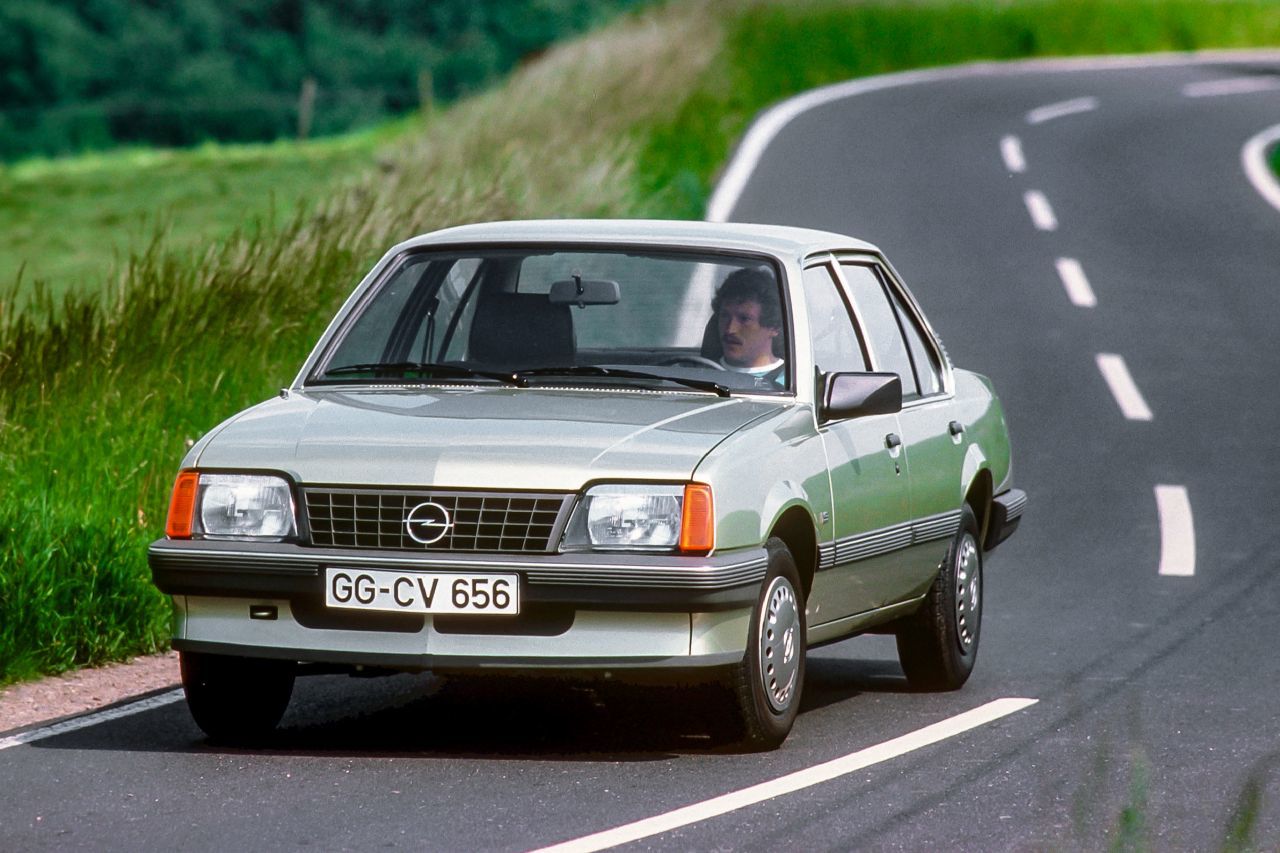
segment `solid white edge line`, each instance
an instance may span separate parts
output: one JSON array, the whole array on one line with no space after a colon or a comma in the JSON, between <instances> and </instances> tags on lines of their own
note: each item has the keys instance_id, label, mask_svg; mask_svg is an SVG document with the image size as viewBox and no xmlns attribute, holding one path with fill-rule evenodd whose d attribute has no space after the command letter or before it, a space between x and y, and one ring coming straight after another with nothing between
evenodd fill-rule
<instances>
[{"instance_id":1,"label":"solid white edge line","mask_svg":"<svg viewBox=\"0 0 1280 853\"><path fill-rule=\"evenodd\" d=\"M1103 353L1096 356L1097 365L1119 407L1126 418L1137 421L1153 421L1153 414L1144 399L1132 377L1123 358L1116 354Z\"/></svg>"},{"instance_id":2,"label":"solid white edge line","mask_svg":"<svg viewBox=\"0 0 1280 853\"><path fill-rule=\"evenodd\" d=\"M1053 210L1047 198L1040 190L1028 190L1024 195L1024 201L1035 227L1042 231L1053 231L1057 229L1058 223Z\"/></svg>"},{"instance_id":3,"label":"solid white edge line","mask_svg":"<svg viewBox=\"0 0 1280 853\"><path fill-rule=\"evenodd\" d=\"M1096 297L1078 260L1070 258L1059 258L1056 262L1057 271L1072 303L1077 306L1091 308L1096 306L1097 302Z\"/></svg>"},{"instance_id":4,"label":"solid white edge line","mask_svg":"<svg viewBox=\"0 0 1280 853\"><path fill-rule=\"evenodd\" d=\"M1026 162L1020 139L1016 136L1006 135L1001 139L1000 146L1002 156L1007 170L1013 173L1022 173L1026 171Z\"/></svg>"},{"instance_id":5,"label":"solid white edge line","mask_svg":"<svg viewBox=\"0 0 1280 853\"><path fill-rule=\"evenodd\" d=\"M535 853L590 853L653 836L832 780L958 735L1036 704L1038 700L1025 698L1002 698L905 735L787 775L663 814L541 849Z\"/></svg>"},{"instance_id":6,"label":"solid white edge line","mask_svg":"<svg viewBox=\"0 0 1280 853\"><path fill-rule=\"evenodd\" d=\"M1030 111L1026 114L1025 119L1028 124L1036 125L1059 118L1075 114L1092 111L1098 108L1099 103L1097 98L1089 96L1069 100L1039 107Z\"/></svg>"},{"instance_id":7,"label":"solid white edge line","mask_svg":"<svg viewBox=\"0 0 1280 853\"><path fill-rule=\"evenodd\" d=\"M1183 86L1182 93L1185 97L1192 98L1214 97L1270 91L1280 89L1280 78L1272 77L1245 77L1221 80L1199 81Z\"/></svg>"},{"instance_id":8,"label":"solid white edge line","mask_svg":"<svg viewBox=\"0 0 1280 853\"><path fill-rule=\"evenodd\" d=\"M1175 485L1155 485L1155 495L1161 532L1161 552L1158 574L1164 576L1190 577L1195 575L1195 538L1193 518L1187 488Z\"/></svg>"},{"instance_id":9,"label":"solid white edge line","mask_svg":"<svg viewBox=\"0 0 1280 853\"><path fill-rule=\"evenodd\" d=\"M113 720L125 717L180 701L184 695L182 689L176 689L161 694L104 710L27 731L0 739L0 751L17 746L82 729Z\"/></svg>"},{"instance_id":10,"label":"solid white edge line","mask_svg":"<svg viewBox=\"0 0 1280 853\"><path fill-rule=\"evenodd\" d=\"M1247 177L1259 194L1273 207L1280 211L1280 182L1267 161L1267 153L1271 146L1280 141L1280 125L1276 125L1261 132L1247 141L1242 150L1241 155L1242 164Z\"/></svg>"},{"instance_id":11,"label":"solid white edge line","mask_svg":"<svg viewBox=\"0 0 1280 853\"><path fill-rule=\"evenodd\" d=\"M1214 63L1246 63L1280 58L1280 53L1274 49L1273 50L1209 51L1194 53L1036 59L1011 62L982 62L944 68L909 71L851 80L815 89L792 97L766 110L751 124L714 189L704 218L713 222L727 222L765 151L779 132L796 117L811 109L840 100L886 89L918 84L973 78L1014 75L1038 72L1073 72L1099 70L1142 69Z\"/></svg>"}]
</instances>

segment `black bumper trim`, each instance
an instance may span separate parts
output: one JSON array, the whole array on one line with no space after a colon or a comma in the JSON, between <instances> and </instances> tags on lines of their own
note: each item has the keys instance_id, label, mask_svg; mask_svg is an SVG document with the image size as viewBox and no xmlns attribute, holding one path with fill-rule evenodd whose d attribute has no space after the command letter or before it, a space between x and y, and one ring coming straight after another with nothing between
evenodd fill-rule
<instances>
[{"instance_id":1,"label":"black bumper trim","mask_svg":"<svg viewBox=\"0 0 1280 853\"><path fill-rule=\"evenodd\" d=\"M725 653L693 657L596 658L585 659L565 658L474 657L424 654L416 655L393 653L355 652L251 646L205 641L175 639L172 643L174 650L294 661L306 663L373 666L419 671L485 672L582 672L624 670L659 670L666 672L685 670L705 670L731 666L741 661L741 654Z\"/></svg>"},{"instance_id":2,"label":"black bumper trim","mask_svg":"<svg viewBox=\"0 0 1280 853\"><path fill-rule=\"evenodd\" d=\"M1027 492L1014 488L994 497L992 503L992 513L984 547L986 551L992 550L1012 535L1018 527L1028 500Z\"/></svg>"},{"instance_id":3,"label":"black bumper trim","mask_svg":"<svg viewBox=\"0 0 1280 853\"><path fill-rule=\"evenodd\" d=\"M442 571L513 572L521 575L521 598L531 603L571 605L582 609L676 611L713 611L753 607L767 567L767 554L761 549L714 557L680 557L647 555L575 554L522 558L423 558L354 551L303 548L292 544L159 540L149 548L148 560L156 587L170 595L284 599L315 605L324 601L324 566L406 571Z\"/></svg>"}]
</instances>

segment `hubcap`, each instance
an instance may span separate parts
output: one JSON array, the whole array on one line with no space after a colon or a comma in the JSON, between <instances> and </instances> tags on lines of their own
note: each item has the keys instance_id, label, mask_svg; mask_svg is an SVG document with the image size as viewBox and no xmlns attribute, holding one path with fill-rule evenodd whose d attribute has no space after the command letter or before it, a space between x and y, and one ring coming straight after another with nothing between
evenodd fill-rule
<instances>
[{"instance_id":1,"label":"hubcap","mask_svg":"<svg viewBox=\"0 0 1280 853\"><path fill-rule=\"evenodd\" d=\"M790 583L783 577L773 579L767 593L764 612L760 621L759 651L760 667L763 688L773 710L780 713L788 708L795 694L800 662L800 615L794 591Z\"/></svg>"},{"instance_id":2,"label":"hubcap","mask_svg":"<svg viewBox=\"0 0 1280 853\"><path fill-rule=\"evenodd\" d=\"M976 543L971 535L965 534L958 546L956 560L956 622L958 639L962 651L967 654L971 651L976 641L979 628L981 611L981 582L980 559Z\"/></svg>"}]
</instances>

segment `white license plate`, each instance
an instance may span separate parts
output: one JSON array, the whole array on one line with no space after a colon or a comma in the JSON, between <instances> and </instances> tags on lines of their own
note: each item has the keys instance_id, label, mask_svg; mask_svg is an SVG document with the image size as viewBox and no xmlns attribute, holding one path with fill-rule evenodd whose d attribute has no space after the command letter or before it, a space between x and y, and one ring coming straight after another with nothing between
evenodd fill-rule
<instances>
[{"instance_id":1,"label":"white license plate","mask_svg":"<svg viewBox=\"0 0 1280 853\"><path fill-rule=\"evenodd\" d=\"M519 613L519 576L514 574L412 573L366 569L326 568L326 606L336 608L431 614L464 614L515 615Z\"/></svg>"}]
</instances>

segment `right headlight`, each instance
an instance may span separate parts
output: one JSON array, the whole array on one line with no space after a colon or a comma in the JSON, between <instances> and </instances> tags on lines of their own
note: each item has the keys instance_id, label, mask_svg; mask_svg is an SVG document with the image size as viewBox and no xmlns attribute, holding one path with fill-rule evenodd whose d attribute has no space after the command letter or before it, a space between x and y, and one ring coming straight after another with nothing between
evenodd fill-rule
<instances>
[{"instance_id":1,"label":"right headlight","mask_svg":"<svg viewBox=\"0 0 1280 853\"><path fill-rule=\"evenodd\" d=\"M705 553L714 548L714 520L711 486L698 483L680 485L608 484L593 487L586 492L576 508L566 531L564 545L566 550L624 550Z\"/></svg>"},{"instance_id":2,"label":"right headlight","mask_svg":"<svg viewBox=\"0 0 1280 853\"><path fill-rule=\"evenodd\" d=\"M280 476L262 474L233 474L209 473L187 470L179 474L173 493L166 533L171 538L238 539L276 541L292 536L296 531L295 510L290 484Z\"/></svg>"}]
</instances>

